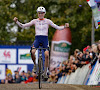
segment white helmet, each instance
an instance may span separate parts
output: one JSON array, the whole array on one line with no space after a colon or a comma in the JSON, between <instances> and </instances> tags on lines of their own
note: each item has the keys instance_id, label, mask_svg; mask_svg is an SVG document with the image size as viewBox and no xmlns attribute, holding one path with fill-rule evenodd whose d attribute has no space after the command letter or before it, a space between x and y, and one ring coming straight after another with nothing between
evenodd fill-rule
<instances>
[{"instance_id":1,"label":"white helmet","mask_svg":"<svg viewBox=\"0 0 100 90\"><path fill-rule=\"evenodd\" d=\"M41 6L42 7L38 7L37 10L37 12L45 12L46 14L46 12L45 8Z\"/></svg>"}]
</instances>

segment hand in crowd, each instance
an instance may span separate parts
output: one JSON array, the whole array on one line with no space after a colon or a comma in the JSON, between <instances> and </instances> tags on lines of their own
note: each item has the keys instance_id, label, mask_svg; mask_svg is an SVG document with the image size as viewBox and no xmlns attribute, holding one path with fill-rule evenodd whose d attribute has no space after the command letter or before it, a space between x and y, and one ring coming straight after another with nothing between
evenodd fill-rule
<instances>
[{"instance_id":1,"label":"hand in crowd","mask_svg":"<svg viewBox=\"0 0 100 90\"><path fill-rule=\"evenodd\" d=\"M91 63L89 66L90 71L92 68Z\"/></svg>"}]
</instances>

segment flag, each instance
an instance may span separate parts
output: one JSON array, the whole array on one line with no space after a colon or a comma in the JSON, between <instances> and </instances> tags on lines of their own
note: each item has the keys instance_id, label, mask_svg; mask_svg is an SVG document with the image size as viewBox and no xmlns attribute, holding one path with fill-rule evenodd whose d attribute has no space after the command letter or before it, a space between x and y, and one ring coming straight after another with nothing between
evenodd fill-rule
<instances>
[{"instance_id":1,"label":"flag","mask_svg":"<svg viewBox=\"0 0 100 90\"><path fill-rule=\"evenodd\" d=\"M90 0L87 0L87 2L89 5L90 7L91 5Z\"/></svg>"},{"instance_id":2,"label":"flag","mask_svg":"<svg viewBox=\"0 0 100 90\"><path fill-rule=\"evenodd\" d=\"M94 20L96 29L99 27L100 17L100 11L98 11L98 7L94 7L96 8L92 9L93 15Z\"/></svg>"},{"instance_id":3,"label":"flag","mask_svg":"<svg viewBox=\"0 0 100 90\"><path fill-rule=\"evenodd\" d=\"M87 0L87 2L91 8L93 13L93 16L95 24L96 30L99 26L100 28L100 0Z\"/></svg>"},{"instance_id":4,"label":"flag","mask_svg":"<svg viewBox=\"0 0 100 90\"><path fill-rule=\"evenodd\" d=\"M100 0L95 0L95 2L100 3Z\"/></svg>"},{"instance_id":5,"label":"flag","mask_svg":"<svg viewBox=\"0 0 100 90\"><path fill-rule=\"evenodd\" d=\"M21 69L21 67L18 67L17 70L19 73Z\"/></svg>"},{"instance_id":6,"label":"flag","mask_svg":"<svg viewBox=\"0 0 100 90\"><path fill-rule=\"evenodd\" d=\"M100 11L100 0L95 0L96 4L97 2L98 11Z\"/></svg>"},{"instance_id":7,"label":"flag","mask_svg":"<svg viewBox=\"0 0 100 90\"><path fill-rule=\"evenodd\" d=\"M87 4L88 3L90 7L93 7L97 5L97 3L93 0L87 0Z\"/></svg>"},{"instance_id":8,"label":"flag","mask_svg":"<svg viewBox=\"0 0 100 90\"><path fill-rule=\"evenodd\" d=\"M98 26L100 27L100 20L96 21L98 22Z\"/></svg>"}]
</instances>

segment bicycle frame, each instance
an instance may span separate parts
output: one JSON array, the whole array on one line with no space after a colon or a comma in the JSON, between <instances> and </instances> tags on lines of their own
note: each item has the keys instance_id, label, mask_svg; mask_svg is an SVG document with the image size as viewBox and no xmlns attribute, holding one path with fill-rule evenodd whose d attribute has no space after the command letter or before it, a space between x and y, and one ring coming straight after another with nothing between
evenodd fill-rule
<instances>
[{"instance_id":1,"label":"bicycle frame","mask_svg":"<svg viewBox=\"0 0 100 90\"><path fill-rule=\"evenodd\" d=\"M38 69L39 73L38 71L38 77L39 81L38 79L39 83L39 89L43 88L42 87L42 84L41 83L43 70L43 65L42 52L43 49L48 49L49 51L49 47L47 48L42 48L40 45L40 48L31 48L34 49L39 50L39 54L38 63L39 71Z\"/></svg>"}]
</instances>

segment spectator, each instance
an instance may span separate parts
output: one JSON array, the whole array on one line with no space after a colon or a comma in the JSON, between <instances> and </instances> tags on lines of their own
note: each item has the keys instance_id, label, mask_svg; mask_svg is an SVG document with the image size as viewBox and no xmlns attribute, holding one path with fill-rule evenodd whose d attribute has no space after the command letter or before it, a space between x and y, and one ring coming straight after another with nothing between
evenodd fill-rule
<instances>
[{"instance_id":1,"label":"spectator","mask_svg":"<svg viewBox=\"0 0 100 90\"><path fill-rule=\"evenodd\" d=\"M19 71L15 70L17 71L14 71L15 75L14 73L14 81L16 81L16 75L19 75Z\"/></svg>"},{"instance_id":2,"label":"spectator","mask_svg":"<svg viewBox=\"0 0 100 90\"><path fill-rule=\"evenodd\" d=\"M53 83L57 82L58 75L57 77L56 74L54 70L52 70L51 75L50 73L48 81L49 83Z\"/></svg>"},{"instance_id":3,"label":"spectator","mask_svg":"<svg viewBox=\"0 0 100 90\"><path fill-rule=\"evenodd\" d=\"M5 80L1 80L1 84L5 84Z\"/></svg>"},{"instance_id":4,"label":"spectator","mask_svg":"<svg viewBox=\"0 0 100 90\"><path fill-rule=\"evenodd\" d=\"M24 75L26 75L25 71L22 71L20 77L21 77L21 81L26 81L26 76Z\"/></svg>"},{"instance_id":5,"label":"spectator","mask_svg":"<svg viewBox=\"0 0 100 90\"><path fill-rule=\"evenodd\" d=\"M91 60L89 68L92 69L92 67L96 62L98 60L97 53L97 51L96 53L97 49L95 44L93 44L91 49L90 50L90 56ZM96 50L95 50L95 49L96 49Z\"/></svg>"},{"instance_id":6,"label":"spectator","mask_svg":"<svg viewBox=\"0 0 100 90\"><path fill-rule=\"evenodd\" d=\"M70 54L69 63L73 64L75 60L75 58L72 54L71 56Z\"/></svg>"},{"instance_id":7,"label":"spectator","mask_svg":"<svg viewBox=\"0 0 100 90\"><path fill-rule=\"evenodd\" d=\"M58 80L61 76L62 78L62 71L61 73L62 69L62 66L58 67L60 68L55 69L56 77L57 75L56 80Z\"/></svg>"},{"instance_id":8,"label":"spectator","mask_svg":"<svg viewBox=\"0 0 100 90\"><path fill-rule=\"evenodd\" d=\"M77 67L75 64L71 64L71 68L72 72L76 72L74 71L78 68Z\"/></svg>"},{"instance_id":9,"label":"spectator","mask_svg":"<svg viewBox=\"0 0 100 90\"><path fill-rule=\"evenodd\" d=\"M86 46L83 50L83 54L87 53L86 52L87 47Z\"/></svg>"},{"instance_id":10,"label":"spectator","mask_svg":"<svg viewBox=\"0 0 100 90\"><path fill-rule=\"evenodd\" d=\"M86 49L86 53L84 55L83 59L86 63L87 65L91 60L90 53L88 49Z\"/></svg>"},{"instance_id":11,"label":"spectator","mask_svg":"<svg viewBox=\"0 0 100 90\"><path fill-rule=\"evenodd\" d=\"M36 73L32 72L33 80L33 82L37 82L38 81Z\"/></svg>"},{"instance_id":12,"label":"spectator","mask_svg":"<svg viewBox=\"0 0 100 90\"><path fill-rule=\"evenodd\" d=\"M15 76L16 80L15 78L15 83L21 83L21 79L20 75L16 74Z\"/></svg>"},{"instance_id":13,"label":"spectator","mask_svg":"<svg viewBox=\"0 0 100 90\"><path fill-rule=\"evenodd\" d=\"M33 76L32 76L30 71L28 71L26 75L27 80L25 82L21 82L26 84L27 83L33 82Z\"/></svg>"},{"instance_id":14,"label":"spectator","mask_svg":"<svg viewBox=\"0 0 100 90\"><path fill-rule=\"evenodd\" d=\"M77 68L81 66L80 65L79 56L77 56L73 64L76 65ZM78 53L78 55L79 55L79 54Z\"/></svg>"},{"instance_id":15,"label":"spectator","mask_svg":"<svg viewBox=\"0 0 100 90\"><path fill-rule=\"evenodd\" d=\"M92 48L96 46L96 44L92 44L91 48L92 46Z\"/></svg>"},{"instance_id":16,"label":"spectator","mask_svg":"<svg viewBox=\"0 0 100 90\"><path fill-rule=\"evenodd\" d=\"M74 57L77 58L77 53L81 51L79 49L75 49L74 53Z\"/></svg>"},{"instance_id":17,"label":"spectator","mask_svg":"<svg viewBox=\"0 0 100 90\"><path fill-rule=\"evenodd\" d=\"M97 46L98 54L98 58L100 64L100 42Z\"/></svg>"},{"instance_id":18,"label":"spectator","mask_svg":"<svg viewBox=\"0 0 100 90\"><path fill-rule=\"evenodd\" d=\"M13 78L11 74L8 74L6 77L5 82L6 84L11 83L13 83L13 81L14 83Z\"/></svg>"},{"instance_id":19,"label":"spectator","mask_svg":"<svg viewBox=\"0 0 100 90\"><path fill-rule=\"evenodd\" d=\"M10 75L8 74L12 75L12 71L10 69L6 68L6 75Z\"/></svg>"},{"instance_id":20,"label":"spectator","mask_svg":"<svg viewBox=\"0 0 100 90\"><path fill-rule=\"evenodd\" d=\"M100 54L100 42L97 46L98 53Z\"/></svg>"},{"instance_id":21,"label":"spectator","mask_svg":"<svg viewBox=\"0 0 100 90\"><path fill-rule=\"evenodd\" d=\"M96 45L92 47L93 52L97 55L98 52L97 47Z\"/></svg>"}]
</instances>

